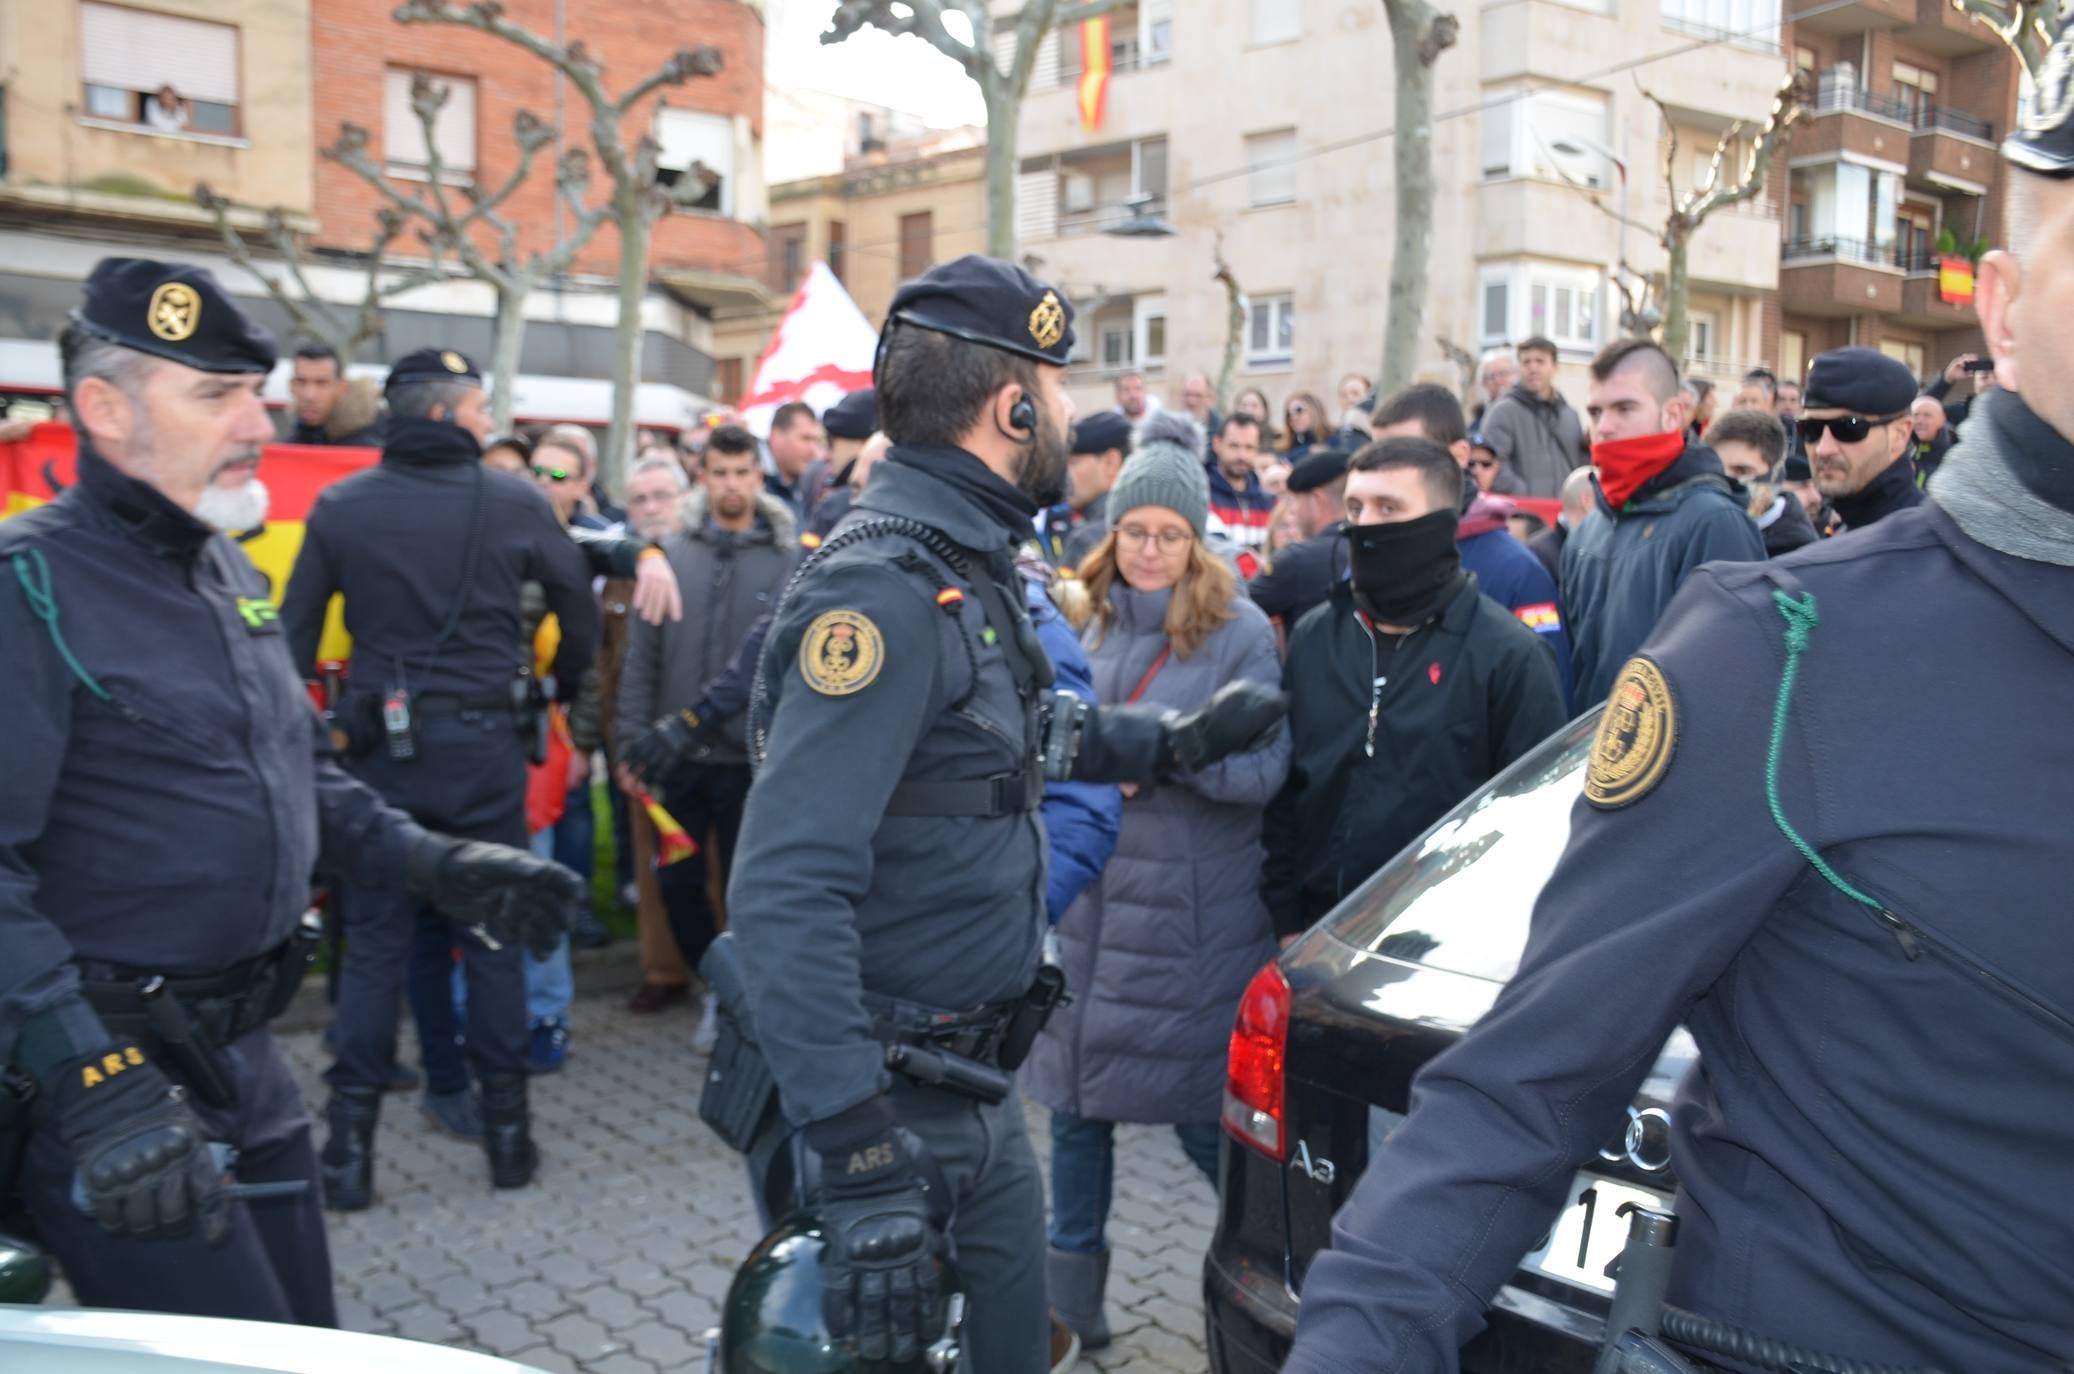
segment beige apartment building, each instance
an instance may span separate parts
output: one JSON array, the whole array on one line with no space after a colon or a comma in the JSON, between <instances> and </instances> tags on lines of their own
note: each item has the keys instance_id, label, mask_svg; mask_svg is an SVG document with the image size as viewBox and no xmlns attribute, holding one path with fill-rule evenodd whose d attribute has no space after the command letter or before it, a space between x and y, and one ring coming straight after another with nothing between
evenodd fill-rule
<instances>
[{"instance_id":1,"label":"beige apartment building","mask_svg":"<svg viewBox=\"0 0 2074 1374\"><path fill-rule=\"evenodd\" d=\"M1217 235L1246 296L1246 327L1235 386L1260 385L1276 404L1297 390L1328 397L1342 373L1379 367L1393 221L1391 39L1377 0L1143 0L1114 18L1107 113L1097 130L1082 129L1075 95L1082 45L1077 26L1048 38L1022 117L1017 214L1020 253L1081 303L1081 356L1069 377L1079 406L1113 405L1113 378L1135 368L1171 400L1187 370L1216 371L1226 339L1227 295L1212 275ZM1611 285L1624 243L1617 215L1626 206L1625 258L1639 273L1661 272L1658 232L1667 211L1664 165L1673 128L1679 139L1674 175L1682 191L1702 172L1720 134L1738 120L1761 122L1788 67L1779 43L1777 0L1496 0L1459 5L1460 40L1436 65L1434 158L1437 192L1423 373L1455 379L1439 339L1475 354L1541 333L1561 346L1564 391L1581 403L1585 361L1620 329L1619 297ZM1692 246L1695 371L1726 381L1776 354L1781 186L1709 221ZM1108 236L1142 199L1181 232L1171 239ZM1669 126L1636 81L1669 108Z\"/></svg>"}]
</instances>

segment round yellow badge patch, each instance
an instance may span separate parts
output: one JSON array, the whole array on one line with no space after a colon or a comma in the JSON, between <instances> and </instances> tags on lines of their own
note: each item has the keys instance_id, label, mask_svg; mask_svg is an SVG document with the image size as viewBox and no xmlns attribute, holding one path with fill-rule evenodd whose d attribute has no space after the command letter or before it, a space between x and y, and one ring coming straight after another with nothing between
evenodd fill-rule
<instances>
[{"instance_id":1,"label":"round yellow badge patch","mask_svg":"<svg viewBox=\"0 0 2074 1374\"><path fill-rule=\"evenodd\" d=\"M1617 809L1640 799L1654 789L1667 769L1676 740L1676 710L1671 688L1659 667L1644 657L1629 659L1612 689L1593 744L1584 791L1588 801L1603 809Z\"/></svg>"},{"instance_id":2,"label":"round yellow badge patch","mask_svg":"<svg viewBox=\"0 0 2074 1374\"><path fill-rule=\"evenodd\" d=\"M884 663L884 640L873 620L856 610L842 609L823 613L810 624L800 644L798 664L803 679L810 688L823 695L840 696L852 694L865 688L879 675Z\"/></svg>"},{"instance_id":3,"label":"round yellow badge patch","mask_svg":"<svg viewBox=\"0 0 2074 1374\"><path fill-rule=\"evenodd\" d=\"M147 306L147 324L153 334L168 342L183 342L197 331L202 303L197 292L187 284L175 281L163 283L154 292Z\"/></svg>"}]
</instances>

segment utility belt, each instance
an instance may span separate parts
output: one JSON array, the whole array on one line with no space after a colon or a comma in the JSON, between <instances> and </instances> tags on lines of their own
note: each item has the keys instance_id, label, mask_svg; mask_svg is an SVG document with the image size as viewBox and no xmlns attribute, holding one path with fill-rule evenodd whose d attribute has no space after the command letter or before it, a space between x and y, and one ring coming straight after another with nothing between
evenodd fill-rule
<instances>
[{"instance_id":1,"label":"utility belt","mask_svg":"<svg viewBox=\"0 0 2074 1374\"><path fill-rule=\"evenodd\" d=\"M416 729L421 722L432 719L471 717L510 718L515 731L528 738L529 752L539 763L545 756L545 710L530 675L514 678L512 688L495 692L472 694L398 692L385 695L365 692L348 693L333 714L333 726L345 739L345 752L356 759L382 751L399 760L408 760L417 754Z\"/></svg>"},{"instance_id":2,"label":"utility belt","mask_svg":"<svg viewBox=\"0 0 2074 1374\"><path fill-rule=\"evenodd\" d=\"M932 816L993 818L1037 810L1043 802L1044 780L1040 770L1027 768L978 779L908 780L896 785L883 814L906 817Z\"/></svg>"},{"instance_id":3,"label":"utility belt","mask_svg":"<svg viewBox=\"0 0 2074 1374\"><path fill-rule=\"evenodd\" d=\"M289 1005L313 961L322 938L321 920L307 912L295 932L276 948L216 973L191 977L167 977L145 970L92 961L78 963L82 996L113 1036L132 1043L158 1064L177 1071L200 1101L221 1110L236 1108L238 1097L235 1076L224 1056L224 1048L279 1016Z\"/></svg>"}]
</instances>

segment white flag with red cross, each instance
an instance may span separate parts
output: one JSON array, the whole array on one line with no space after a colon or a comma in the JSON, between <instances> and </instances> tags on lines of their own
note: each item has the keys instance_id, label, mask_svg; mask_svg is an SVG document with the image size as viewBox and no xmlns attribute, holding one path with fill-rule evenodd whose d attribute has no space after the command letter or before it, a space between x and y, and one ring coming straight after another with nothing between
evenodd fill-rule
<instances>
[{"instance_id":1,"label":"white flag with red cross","mask_svg":"<svg viewBox=\"0 0 2074 1374\"><path fill-rule=\"evenodd\" d=\"M818 415L847 393L871 386L877 333L839 281L823 262L814 262L756 367L740 406L744 425L760 438L768 437L773 412L790 401L806 401Z\"/></svg>"}]
</instances>

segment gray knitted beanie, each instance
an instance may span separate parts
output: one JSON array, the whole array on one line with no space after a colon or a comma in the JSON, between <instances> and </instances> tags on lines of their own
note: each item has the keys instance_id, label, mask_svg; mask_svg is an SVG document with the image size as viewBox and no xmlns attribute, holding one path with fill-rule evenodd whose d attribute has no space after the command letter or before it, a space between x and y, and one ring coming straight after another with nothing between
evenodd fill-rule
<instances>
[{"instance_id":1,"label":"gray knitted beanie","mask_svg":"<svg viewBox=\"0 0 2074 1374\"><path fill-rule=\"evenodd\" d=\"M1107 517L1112 530L1125 513L1145 505L1168 508L1187 520L1200 540L1204 535L1209 512L1209 486L1204 462L1201 429L1183 413L1163 410L1146 419L1139 432L1138 446L1124 464L1107 498Z\"/></svg>"}]
</instances>

